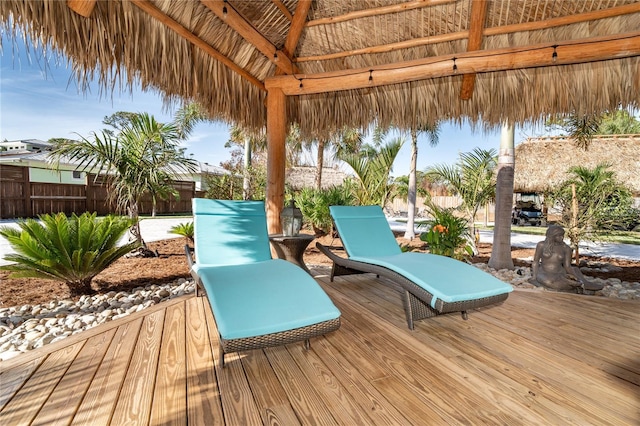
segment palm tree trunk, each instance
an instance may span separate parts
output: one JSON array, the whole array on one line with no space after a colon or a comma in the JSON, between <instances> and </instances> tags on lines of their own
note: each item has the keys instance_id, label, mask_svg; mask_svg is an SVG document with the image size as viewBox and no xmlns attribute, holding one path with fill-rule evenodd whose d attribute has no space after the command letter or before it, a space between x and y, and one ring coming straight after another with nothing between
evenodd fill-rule
<instances>
[{"instance_id":1,"label":"palm tree trunk","mask_svg":"<svg viewBox=\"0 0 640 426\"><path fill-rule=\"evenodd\" d=\"M408 197L407 202L408 206L407 219L407 225L404 238L411 240L415 237L414 223L415 219L416 195L416 174L418 150L417 143L417 132L415 129L411 129L411 155L408 188Z\"/></svg>"},{"instance_id":2,"label":"palm tree trunk","mask_svg":"<svg viewBox=\"0 0 640 426\"><path fill-rule=\"evenodd\" d=\"M571 227L571 235L577 235L574 231L577 227L578 219L578 202L575 183L571 184L572 196L572 207L570 227ZM572 241L574 248L574 260L577 265L579 265L579 241Z\"/></svg>"},{"instance_id":3,"label":"palm tree trunk","mask_svg":"<svg viewBox=\"0 0 640 426\"><path fill-rule=\"evenodd\" d=\"M495 216L494 234L491 257L489 258L488 266L495 269L508 269L513 270L514 266L511 254L511 243L510 239L511 227L511 214L513 199L514 173L515 161L514 136L514 126L504 123L502 130L499 155L498 159Z\"/></svg>"},{"instance_id":4,"label":"palm tree trunk","mask_svg":"<svg viewBox=\"0 0 640 426\"><path fill-rule=\"evenodd\" d=\"M251 141L249 137L245 137L244 146L244 158L243 181L243 199L247 201L250 197L250 180L251 158Z\"/></svg>"},{"instance_id":5,"label":"palm tree trunk","mask_svg":"<svg viewBox=\"0 0 640 426\"><path fill-rule=\"evenodd\" d=\"M322 188L322 172L324 160L325 140L322 139L318 141L317 164L316 180L315 185L317 190L320 191Z\"/></svg>"}]
</instances>

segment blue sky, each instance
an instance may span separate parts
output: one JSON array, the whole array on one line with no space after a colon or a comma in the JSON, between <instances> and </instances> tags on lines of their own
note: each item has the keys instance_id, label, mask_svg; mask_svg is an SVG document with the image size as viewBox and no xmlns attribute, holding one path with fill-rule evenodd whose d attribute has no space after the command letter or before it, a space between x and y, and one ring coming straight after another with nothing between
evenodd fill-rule
<instances>
[{"instance_id":1,"label":"blue sky","mask_svg":"<svg viewBox=\"0 0 640 426\"><path fill-rule=\"evenodd\" d=\"M0 140L33 139L47 140L56 137L76 138L78 134L88 138L93 131L98 131L106 127L102 122L103 118L119 111L144 112L152 114L160 121L171 121L174 111L165 111L158 92L143 92L137 86L131 94L127 91L101 94L97 84L93 84L90 92L82 93L71 75L71 69L66 59L45 58L41 50L30 47L28 52L21 40L15 44L3 34L0 73ZM481 132L473 133L468 126L459 127L445 123L441 129L439 146L431 147L426 140L419 139L418 169L422 170L431 165L441 163L451 164L456 161L460 152L470 152L476 147L484 149L499 148L500 132L486 133ZM227 125L221 123L200 123L183 146L198 160L215 165L230 158L230 150L223 147L229 136ZM410 158L410 145L408 139L394 163L393 176L408 174ZM541 135L541 130L522 130L517 128L515 138L516 145L528 137ZM316 155L308 155L311 160ZM348 170L346 164L343 169Z\"/></svg>"}]
</instances>

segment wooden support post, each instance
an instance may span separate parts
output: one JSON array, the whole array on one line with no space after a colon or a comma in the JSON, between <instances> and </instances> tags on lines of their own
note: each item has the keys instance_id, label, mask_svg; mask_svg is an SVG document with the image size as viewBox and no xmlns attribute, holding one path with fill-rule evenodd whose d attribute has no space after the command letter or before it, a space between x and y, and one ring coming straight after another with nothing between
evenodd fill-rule
<instances>
[{"instance_id":1,"label":"wooden support post","mask_svg":"<svg viewBox=\"0 0 640 426\"><path fill-rule=\"evenodd\" d=\"M91 14L96 4L96 0L67 0L67 4L70 9L82 16L88 18Z\"/></svg>"},{"instance_id":2,"label":"wooden support post","mask_svg":"<svg viewBox=\"0 0 640 426\"><path fill-rule=\"evenodd\" d=\"M267 173L266 206L268 233L272 234L277 233L281 233L280 214L283 208L284 202L285 166L286 159L285 148L285 142L287 130L286 121L286 97L281 89L277 88L273 90L269 90L267 98L267 138L268 150Z\"/></svg>"}]
</instances>

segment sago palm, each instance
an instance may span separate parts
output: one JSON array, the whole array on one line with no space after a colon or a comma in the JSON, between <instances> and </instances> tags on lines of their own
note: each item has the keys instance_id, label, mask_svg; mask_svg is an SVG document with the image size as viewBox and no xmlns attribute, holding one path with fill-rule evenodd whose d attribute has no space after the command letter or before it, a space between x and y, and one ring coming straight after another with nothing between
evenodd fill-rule
<instances>
[{"instance_id":1,"label":"sago palm","mask_svg":"<svg viewBox=\"0 0 640 426\"><path fill-rule=\"evenodd\" d=\"M96 214L84 213L79 216L73 215L69 218L60 213L56 215L41 215L40 220L28 219L19 223L20 230L5 226L0 228L0 235L6 238L16 253L6 255L3 259L16 263L0 266L0 269L10 271L10 277L20 278L26 277L50 279L64 282L68 286L72 296L94 293L91 287L92 279L119 258L138 247L138 242L133 242L120 246L119 242L130 226L132 220L125 217L110 216L96 220Z\"/></svg>"}]
</instances>

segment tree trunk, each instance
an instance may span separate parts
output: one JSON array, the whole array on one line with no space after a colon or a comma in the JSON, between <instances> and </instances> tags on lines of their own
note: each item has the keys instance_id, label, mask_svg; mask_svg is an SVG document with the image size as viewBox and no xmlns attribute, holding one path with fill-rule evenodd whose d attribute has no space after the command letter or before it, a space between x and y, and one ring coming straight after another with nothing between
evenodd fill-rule
<instances>
[{"instance_id":1,"label":"tree trunk","mask_svg":"<svg viewBox=\"0 0 640 426\"><path fill-rule=\"evenodd\" d=\"M494 233L491 257L489 258L488 266L494 269L508 269L513 270L514 266L511 254L511 243L510 239L511 227L511 215L513 200L514 170L515 164L514 133L513 125L504 124L502 130L498 163Z\"/></svg>"},{"instance_id":2,"label":"tree trunk","mask_svg":"<svg viewBox=\"0 0 640 426\"><path fill-rule=\"evenodd\" d=\"M139 220L138 205L134 202L129 205L129 215L133 222L132 227L131 225L130 231L138 243L144 246L145 245L142 239L141 234Z\"/></svg>"},{"instance_id":3,"label":"tree trunk","mask_svg":"<svg viewBox=\"0 0 640 426\"><path fill-rule=\"evenodd\" d=\"M577 235L576 230L578 226L578 203L576 191L576 187L575 183L571 184L572 194L572 204L571 229L571 235L573 236ZM579 264L579 241L572 241L574 246L574 260L577 266ZM571 238L574 239L578 238Z\"/></svg>"},{"instance_id":4,"label":"tree trunk","mask_svg":"<svg viewBox=\"0 0 640 426\"><path fill-rule=\"evenodd\" d=\"M320 191L322 188L322 174L324 159L325 141L326 140L322 139L318 141L317 164L316 180L315 185L317 190Z\"/></svg>"},{"instance_id":5,"label":"tree trunk","mask_svg":"<svg viewBox=\"0 0 640 426\"><path fill-rule=\"evenodd\" d=\"M408 191L408 198L407 202L408 206L407 219L407 225L404 238L411 240L415 237L415 230L414 226L416 201L417 192L416 187L416 174L418 150L417 143L417 131L413 128L411 131L411 158L409 174Z\"/></svg>"},{"instance_id":6,"label":"tree trunk","mask_svg":"<svg viewBox=\"0 0 640 426\"><path fill-rule=\"evenodd\" d=\"M245 137L244 146L244 158L243 181L243 199L247 200L251 197L250 190L250 180L251 158L252 153L251 150L251 141L249 137Z\"/></svg>"},{"instance_id":7,"label":"tree trunk","mask_svg":"<svg viewBox=\"0 0 640 426\"><path fill-rule=\"evenodd\" d=\"M91 295L97 292L91 288L92 276L91 278L87 278L76 281L66 282L66 284L70 291L70 296L75 297L85 295Z\"/></svg>"}]
</instances>

